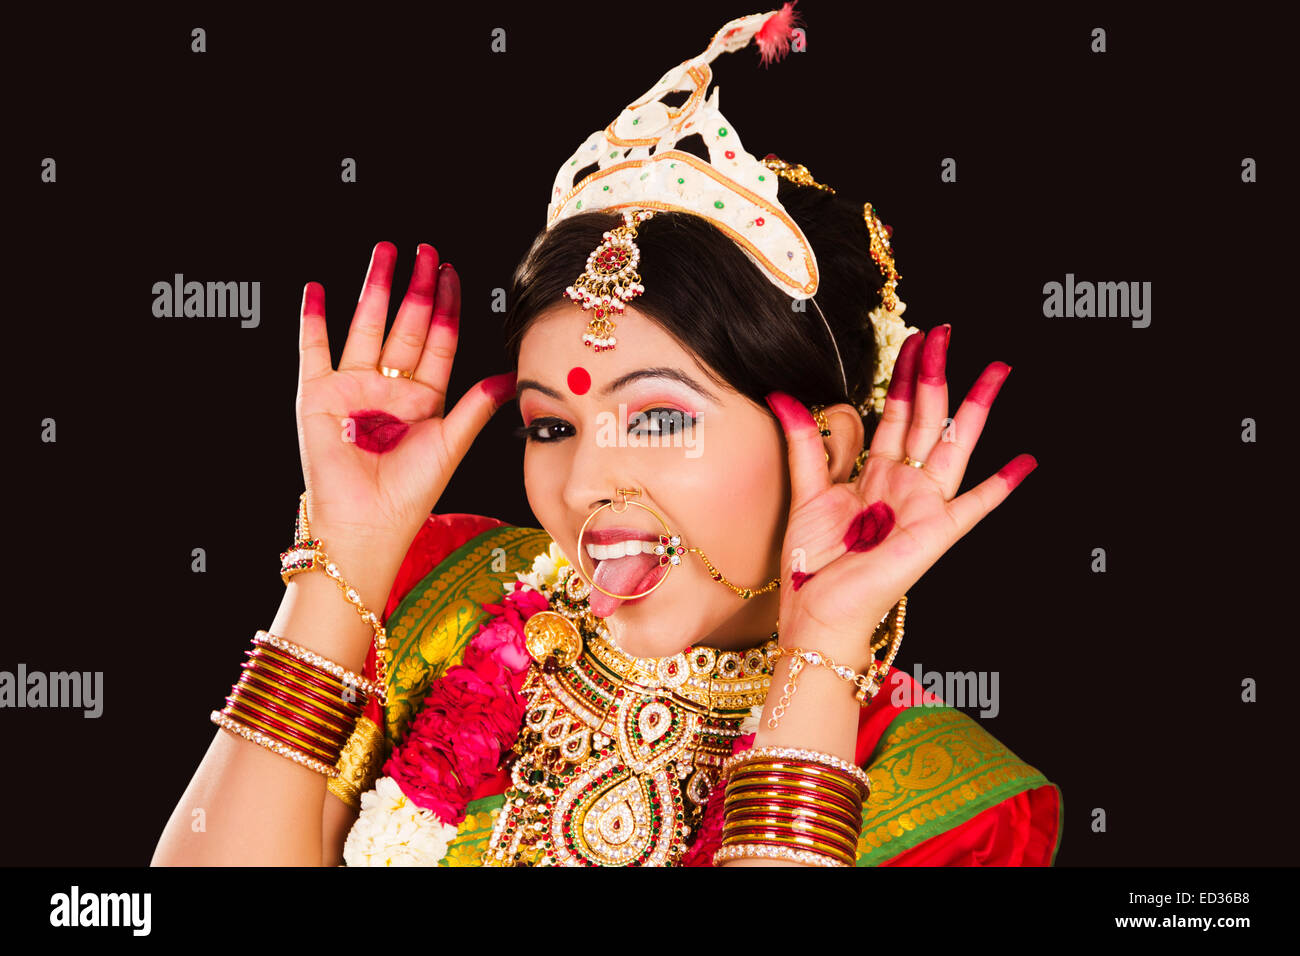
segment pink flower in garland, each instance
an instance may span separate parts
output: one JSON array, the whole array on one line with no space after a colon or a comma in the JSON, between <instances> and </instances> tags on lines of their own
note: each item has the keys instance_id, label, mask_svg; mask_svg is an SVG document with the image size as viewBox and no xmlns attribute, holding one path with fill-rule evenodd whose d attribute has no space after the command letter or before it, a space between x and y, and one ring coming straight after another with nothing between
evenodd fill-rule
<instances>
[{"instance_id":1,"label":"pink flower in garland","mask_svg":"<svg viewBox=\"0 0 1300 956\"><path fill-rule=\"evenodd\" d=\"M395 749L383 769L415 805L431 811L444 824L459 825L475 788L498 769L503 755L513 746L524 718L524 701L519 694L530 660L524 641L524 622L534 613L549 608L545 597L536 590L515 590L507 594L500 605L483 605L491 617L468 644L462 663L448 668L433 686L401 745Z\"/></svg>"}]
</instances>

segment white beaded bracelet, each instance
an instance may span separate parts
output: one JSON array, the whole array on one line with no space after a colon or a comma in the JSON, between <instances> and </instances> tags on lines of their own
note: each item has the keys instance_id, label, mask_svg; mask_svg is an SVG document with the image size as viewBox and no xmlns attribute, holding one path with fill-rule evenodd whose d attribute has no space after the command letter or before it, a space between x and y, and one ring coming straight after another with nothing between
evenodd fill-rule
<instances>
[{"instance_id":1,"label":"white beaded bracelet","mask_svg":"<svg viewBox=\"0 0 1300 956\"><path fill-rule=\"evenodd\" d=\"M368 695L373 696L382 700L382 689L375 683L297 644L264 630L258 630L253 639L254 644L266 644L276 648L304 662L318 667Z\"/></svg>"},{"instance_id":2,"label":"white beaded bracelet","mask_svg":"<svg viewBox=\"0 0 1300 956\"><path fill-rule=\"evenodd\" d=\"M748 844L742 843L724 846L715 852L713 859L714 865L730 860L752 858L763 858L787 860L813 866L836 867L848 866L844 862L814 851L792 849L787 847L762 844Z\"/></svg>"},{"instance_id":3,"label":"white beaded bracelet","mask_svg":"<svg viewBox=\"0 0 1300 956\"><path fill-rule=\"evenodd\" d=\"M223 713L215 710L210 713L210 719L225 729L308 768L331 778L339 776L338 769L269 737L259 731L252 729Z\"/></svg>"}]
</instances>

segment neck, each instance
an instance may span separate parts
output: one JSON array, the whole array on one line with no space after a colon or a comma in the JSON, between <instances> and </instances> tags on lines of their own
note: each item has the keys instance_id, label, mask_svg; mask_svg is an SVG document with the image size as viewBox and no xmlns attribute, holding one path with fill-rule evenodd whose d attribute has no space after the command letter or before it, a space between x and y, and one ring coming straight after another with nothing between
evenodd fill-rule
<instances>
[{"instance_id":1,"label":"neck","mask_svg":"<svg viewBox=\"0 0 1300 956\"><path fill-rule=\"evenodd\" d=\"M717 628L684 640L682 634L663 631L654 627L652 623L633 621L616 613L604 622L614 643L627 654L639 658L660 658L672 656L694 646L706 646L721 650L743 651L764 644L775 630L779 606L779 591L774 591L744 601L740 608Z\"/></svg>"}]
</instances>

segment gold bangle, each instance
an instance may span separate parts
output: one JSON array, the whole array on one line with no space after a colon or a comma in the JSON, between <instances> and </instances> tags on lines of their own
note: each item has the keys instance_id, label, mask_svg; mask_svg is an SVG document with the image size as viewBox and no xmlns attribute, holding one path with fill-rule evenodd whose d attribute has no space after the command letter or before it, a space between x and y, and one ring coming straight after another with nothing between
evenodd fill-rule
<instances>
[{"instance_id":1,"label":"gold bangle","mask_svg":"<svg viewBox=\"0 0 1300 956\"><path fill-rule=\"evenodd\" d=\"M304 754L331 766L333 762L329 753L296 739L295 735L267 722L267 719L250 708L239 706L235 703L229 703L222 713L271 738L276 739Z\"/></svg>"},{"instance_id":2,"label":"gold bangle","mask_svg":"<svg viewBox=\"0 0 1300 956\"><path fill-rule=\"evenodd\" d=\"M336 776L338 772L335 768L304 753L275 740L221 712L215 710L210 713L210 720L234 734L270 750L326 777Z\"/></svg>"},{"instance_id":3,"label":"gold bangle","mask_svg":"<svg viewBox=\"0 0 1300 956\"><path fill-rule=\"evenodd\" d=\"M788 828L798 834L813 836L833 844L856 845L858 834L850 831L846 828L823 825L814 818L787 815L783 813L772 813L759 809L744 813L734 812L727 814L724 826L724 834L727 826L736 827L769 826L779 828Z\"/></svg>"},{"instance_id":4,"label":"gold bangle","mask_svg":"<svg viewBox=\"0 0 1300 956\"><path fill-rule=\"evenodd\" d=\"M316 743L310 745L307 740L299 742L300 746L315 751L318 758L331 762L337 760L338 747L341 742L336 743L309 728L294 721L287 716L267 707L246 695L232 695L234 699L230 702L231 712L242 711L246 720L254 720L259 717L282 724L299 735ZM261 728L266 732L278 730L273 724L268 724Z\"/></svg>"},{"instance_id":5,"label":"gold bangle","mask_svg":"<svg viewBox=\"0 0 1300 956\"><path fill-rule=\"evenodd\" d=\"M841 773L824 768L817 768L810 765L798 766L788 766L756 763L734 771L731 780L744 781L762 780L775 785L801 780L810 781L835 790L842 790L846 797L860 799L861 792L855 779Z\"/></svg>"},{"instance_id":6,"label":"gold bangle","mask_svg":"<svg viewBox=\"0 0 1300 956\"><path fill-rule=\"evenodd\" d=\"M865 799L869 795L870 783L869 777L863 769L834 755L800 748L776 747L769 746L750 749L734 754L723 763L720 772L721 776L728 777L732 771L765 758L775 758L786 761L805 761L840 770L851 777L860 784L860 791Z\"/></svg>"},{"instance_id":7,"label":"gold bangle","mask_svg":"<svg viewBox=\"0 0 1300 956\"><path fill-rule=\"evenodd\" d=\"M326 691L322 688L313 688L303 683L292 671L282 670L280 666L263 659L255 667L251 668L252 672L273 683L278 687L321 709L336 713L339 718L350 723L354 721L364 709L365 695L360 695L358 700L350 702L340 697L326 697ZM322 695L319 699L309 695L313 692Z\"/></svg>"},{"instance_id":8,"label":"gold bangle","mask_svg":"<svg viewBox=\"0 0 1300 956\"><path fill-rule=\"evenodd\" d=\"M860 829L861 821L861 809L855 812L841 805L802 795L797 795L773 791L756 791L749 793L738 794L724 799L724 813L734 808L738 810L746 807L760 805L769 805L774 801L786 801L826 815L840 814L839 818L848 825L856 823Z\"/></svg>"},{"instance_id":9,"label":"gold bangle","mask_svg":"<svg viewBox=\"0 0 1300 956\"><path fill-rule=\"evenodd\" d=\"M254 642L265 647L273 648L285 654L311 669L321 672L322 679L336 681L342 686L350 685L369 695L377 695L384 689L379 681L372 681L306 648L264 630L260 630L255 634Z\"/></svg>"},{"instance_id":10,"label":"gold bangle","mask_svg":"<svg viewBox=\"0 0 1300 956\"><path fill-rule=\"evenodd\" d=\"M360 794L372 788L386 759L387 747L383 732L373 721L363 715L357 719L355 729L345 744L336 763L338 775L329 780L326 789L351 808L360 810Z\"/></svg>"},{"instance_id":11,"label":"gold bangle","mask_svg":"<svg viewBox=\"0 0 1300 956\"><path fill-rule=\"evenodd\" d=\"M809 796L831 802L839 801L849 812L861 806L861 801L839 791L815 782L790 780L777 783L761 779L756 779L751 781L729 781L726 787L724 800L734 797L739 798L759 792L769 792L784 788L789 793Z\"/></svg>"},{"instance_id":12,"label":"gold bangle","mask_svg":"<svg viewBox=\"0 0 1300 956\"><path fill-rule=\"evenodd\" d=\"M351 731L352 721L338 720L337 723L344 726L337 726L306 710L293 702L276 697L265 689L256 685L246 677L242 677L236 686L243 696L250 696L258 702L272 706L272 713L289 712L292 716L292 722L319 735L326 744L341 743Z\"/></svg>"}]
</instances>

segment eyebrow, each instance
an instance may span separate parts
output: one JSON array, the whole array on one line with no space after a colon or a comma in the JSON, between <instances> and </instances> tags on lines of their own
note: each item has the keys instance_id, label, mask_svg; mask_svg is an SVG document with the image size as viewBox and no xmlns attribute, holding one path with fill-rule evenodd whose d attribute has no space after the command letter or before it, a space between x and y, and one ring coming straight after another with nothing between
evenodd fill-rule
<instances>
[{"instance_id":1,"label":"eyebrow","mask_svg":"<svg viewBox=\"0 0 1300 956\"><path fill-rule=\"evenodd\" d=\"M648 378L659 378L673 380L685 385L700 394L715 402L719 402L718 397L684 372L676 368L660 367L651 367L627 373L614 380L602 390L601 395L607 396L633 382ZM530 379L521 379L516 382L516 395L530 388L557 400L564 399L560 393L536 380Z\"/></svg>"}]
</instances>

